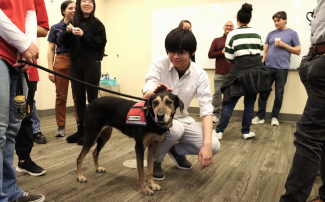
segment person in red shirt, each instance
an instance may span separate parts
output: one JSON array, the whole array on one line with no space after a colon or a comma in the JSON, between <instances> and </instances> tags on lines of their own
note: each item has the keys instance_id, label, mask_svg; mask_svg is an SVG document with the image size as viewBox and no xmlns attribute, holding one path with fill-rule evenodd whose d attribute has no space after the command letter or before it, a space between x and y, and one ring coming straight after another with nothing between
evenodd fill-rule
<instances>
[{"instance_id":1,"label":"person in red shirt","mask_svg":"<svg viewBox=\"0 0 325 202\"><path fill-rule=\"evenodd\" d=\"M16 141L15 150L16 148L16 153L19 159L18 166L16 167L16 171L19 172L27 173L33 176L39 176L45 174L46 172L43 168L39 166L31 159L30 155L33 145L33 138L38 143L46 143L46 138L39 132L35 134L33 125L38 125L38 129L40 124L35 124L35 120L39 122L39 121L35 105L34 95L37 88L37 82L39 81L38 68L31 66L27 72L29 75L29 79L31 86L30 92L28 96L28 100L32 102L30 105L33 113L28 114L22 121L21 126L17 135L15 139ZM36 13L37 19L37 37L45 37L49 29L49 26L47 13L44 0L34 0L34 5Z\"/></svg>"},{"instance_id":2,"label":"person in red shirt","mask_svg":"<svg viewBox=\"0 0 325 202\"><path fill-rule=\"evenodd\" d=\"M212 103L214 107L213 116L213 121L215 124L218 120L219 115L221 114L222 102L222 94L220 90L220 89L232 66L231 63L228 63L224 55L225 49L225 44L228 33L234 30L234 26L232 22L228 21L229 22L226 22L223 28L224 32L223 36L218 38L215 38L212 43L209 51L208 56L211 59L215 58L216 60L215 64L216 68L215 70L214 85L214 92L213 99Z\"/></svg>"},{"instance_id":3,"label":"person in red shirt","mask_svg":"<svg viewBox=\"0 0 325 202\"><path fill-rule=\"evenodd\" d=\"M15 137L17 134L22 121L14 116L14 98L16 95L16 87L18 79L17 68L21 67L22 71L26 71L30 65L18 64L16 59L22 59L33 62L38 58L39 51L35 43L36 39L37 26L35 9L32 0L0 0L0 163L0 201L28 201L32 202L34 201L43 202L46 198L42 195L31 195L21 190L17 185L17 179L16 172L12 164L14 156L15 142ZM23 93L26 98L27 95L27 85L26 80L22 78Z\"/></svg>"}]
</instances>

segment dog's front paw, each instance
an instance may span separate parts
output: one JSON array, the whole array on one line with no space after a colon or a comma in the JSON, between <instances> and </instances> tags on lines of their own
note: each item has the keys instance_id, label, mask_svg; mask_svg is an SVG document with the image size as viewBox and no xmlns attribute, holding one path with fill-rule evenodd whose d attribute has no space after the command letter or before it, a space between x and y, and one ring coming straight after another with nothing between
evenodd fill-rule
<instances>
[{"instance_id":1,"label":"dog's front paw","mask_svg":"<svg viewBox=\"0 0 325 202\"><path fill-rule=\"evenodd\" d=\"M149 186L152 190L157 191L161 190L161 188L158 184L154 183L149 183Z\"/></svg>"},{"instance_id":2,"label":"dog's front paw","mask_svg":"<svg viewBox=\"0 0 325 202\"><path fill-rule=\"evenodd\" d=\"M106 171L104 167L98 167L97 169L96 167L96 172L101 173L107 172Z\"/></svg>"},{"instance_id":3,"label":"dog's front paw","mask_svg":"<svg viewBox=\"0 0 325 202\"><path fill-rule=\"evenodd\" d=\"M87 182L87 179L83 176L79 177L77 177L78 182L83 183Z\"/></svg>"},{"instance_id":4,"label":"dog's front paw","mask_svg":"<svg viewBox=\"0 0 325 202\"><path fill-rule=\"evenodd\" d=\"M150 188L146 187L142 189L142 193L146 195L154 195L154 193Z\"/></svg>"}]
</instances>

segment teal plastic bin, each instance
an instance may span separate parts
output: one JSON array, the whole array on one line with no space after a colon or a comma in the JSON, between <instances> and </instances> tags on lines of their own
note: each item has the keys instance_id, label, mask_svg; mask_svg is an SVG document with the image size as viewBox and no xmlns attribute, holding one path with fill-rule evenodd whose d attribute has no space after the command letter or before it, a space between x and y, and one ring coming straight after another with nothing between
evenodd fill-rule
<instances>
[{"instance_id":1,"label":"teal plastic bin","mask_svg":"<svg viewBox=\"0 0 325 202\"><path fill-rule=\"evenodd\" d=\"M116 79L103 79L105 80L100 80L100 84L101 86L112 85L116 85L117 81L116 83Z\"/></svg>"}]
</instances>

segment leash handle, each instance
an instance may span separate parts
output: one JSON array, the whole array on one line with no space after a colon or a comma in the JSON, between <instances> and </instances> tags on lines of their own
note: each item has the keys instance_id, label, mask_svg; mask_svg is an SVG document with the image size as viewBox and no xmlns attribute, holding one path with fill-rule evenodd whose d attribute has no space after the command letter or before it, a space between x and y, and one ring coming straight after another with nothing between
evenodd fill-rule
<instances>
[{"instance_id":1,"label":"leash handle","mask_svg":"<svg viewBox=\"0 0 325 202\"><path fill-rule=\"evenodd\" d=\"M30 65L47 72L64 78L73 81L78 82L85 85L101 90L107 92L111 93L125 97L132 98L130 99L135 99L145 101L149 99L145 99L138 97L132 96L125 94L117 92L103 88L99 87L100 86L93 85L77 79L64 75L48 69L39 65L23 60L18 60L18 63L24 63Z\"/></svg>"}]
</instances>

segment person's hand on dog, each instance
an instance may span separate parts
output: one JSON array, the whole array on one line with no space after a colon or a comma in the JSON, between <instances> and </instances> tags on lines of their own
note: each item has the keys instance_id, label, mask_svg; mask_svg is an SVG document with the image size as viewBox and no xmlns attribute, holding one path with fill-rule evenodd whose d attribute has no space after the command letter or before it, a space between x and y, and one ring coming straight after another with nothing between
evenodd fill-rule
<instances>
[{"instance_id":1,"label":"person's hand on dog","mask_svg":"<svg viewBox=\"0 0 325 202\"><path fill-rule=\"evenodd\" d=\"M69 33L71 33L73 28L73 26L70 22L69 24L66 28L66 31Z\"/></svg>"},{"instance_id":2,"label":"person's hand on dog","mask_svg":"<svg viewBox=\"0 0 325 202\"><path fill-rule=\"evenodd\" d=\"M48 75L50 82L51 80L54 84L55 82L55 76L51 73L49 73Z\"/></svg>"},{"instance_id":3,"label":"person's hand on dog","mask_svg":"<svg viewBox=\"0 0 325 202\"><path fill-rule=\"evenodd\" d=\"M78 28L76 28L73 30L73 34L76 35L82 36L83 34L83 30L77 27Z\"/></svg>"},{"instance_id":4,"label":"person's hand on dog","mask_svg":"<svg viewBox=\"0 0 325 202\"><path fill-rule=\"evenodd\" d=\"M201 170L205 169L207 167L211 164L213 155L212 154L212 146L210 145L203 145L203 146L200 151L198 157L198 163L201 164Z\"/></svg>"},{"instance_id":5,"label":"person's hand on dog","mask_svg":"<svg viewBox=\"0 0 325 202\"><path fill-rule=\"evenodd\" d=\"M158 85L154 91L154 93L158 93L164 90L166 90L170 92L172 92L172 89L170 88L165 84L161 83L162 84Z\"/></svg>"}]
</instances>

